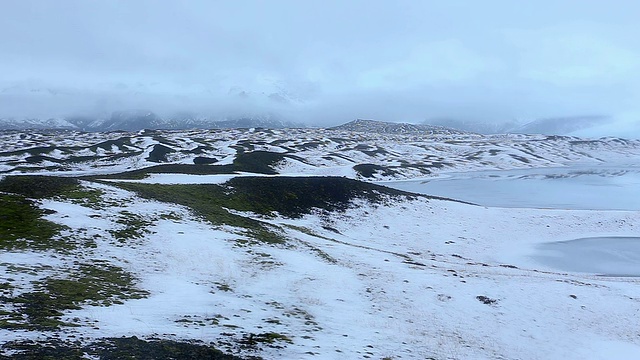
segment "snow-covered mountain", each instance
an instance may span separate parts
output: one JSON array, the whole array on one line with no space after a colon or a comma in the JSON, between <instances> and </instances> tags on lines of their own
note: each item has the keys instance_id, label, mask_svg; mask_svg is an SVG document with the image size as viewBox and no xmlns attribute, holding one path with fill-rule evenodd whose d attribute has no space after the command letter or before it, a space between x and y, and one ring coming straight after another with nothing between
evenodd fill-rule
<instances>
[{"instance_id":1,"label":"snow-covered mountain","mask_svg":"<svg viewBox=\"0 0 640 360\"><path fill-rule=\"evenodd\" d=\"M481 134L502 134L511 132L511 130L520 126L520 125L517 121L499 122L471 120L448 118L437 118L435 119L430 119L423 122L424 125L438 126L455 129L463 131Z\"/></svg>"},{"instance_id":2,"label":"snow-covered mountain","mask_svg":"<svg viewBox=\"0 0 640 360\"><path fill-rule=\"evenodd\" d=\"M590 129L597 129L600 131L595 131L591 136L600 136L615 135L610 128L608 133L605 125L614 123L614 119L609 116L592 115L582 116L556 117L537 119L529 122L507 121L503 122L466 120L445 118L428 120L423 124L441 126L471 132L483 134L504 134L508 133L525 134L566 135L588 134Z\"/></svg>"},{"instance_id":3,"label":"snow-covered mountain","mask_svg":"<svg viewBox=\"0 0 640 360\"><path fill-rule=\"evenodd\" d=\"M531 134L566 135L569 135L579 131L603 125L607 123L611 123L614 120L608 116L591 115L589 116L555 117L551 118L546 118L535 120L508 130L507 131L512 133Z\"/></svg>"},{"instance_id":4,"label":"snow-covered mountain","mask_svg":"<svg viewBox=\"0 0 640 360\"><path fill-rule=\"evenodd\" d=\"M45 130L50 129L77 129L77 126L67 119L55 118L0 118L0 130L12 130L35 129Z\"/></svg>"},{"instance_id":5,"label":"snow-covered mountain","mask_svg":"<svg viewBox=\"0 0 640 360\"><path fill-rule=\"evenodd\" d=\"M0 129L73 129L83 131L137 131L145 128L156 129L172 129L246 127L277 128L302 125L291 121L285 117L311 99L314 90L293 84L286 84L280 80L267 77L262 77L255 79L246 79L244 84L227 83L221 80L206 84L181 84L152 82L88 84L84 87L79 84L74 87L62 87L35 80L10 83L0 83Z\"/></svg>"},{"instance_id":6,"label":"snow-covered mountain","mask_svg":"<svg viewBox=\"0 0 640 360\"><path fill-rule=\"evenodd\" d=\"M420 124L386 122L373 120L359 119L355 120L332 128L330 128L336 130L362 132L366 132L386 134L409 134L413 133L434 134L442 135L463 134L464 131L446 127Z\"/></svg>"},{"instance_id":7,"label":"snow-covered mountain","mask_svg":"<svg viewBox=\"0 0 640 360\"><path fill-rule=\"evenodd\" d=\"M256 127L269 128L304 127L302 124L284 120L274 114L262 114L231 117L212 117L187 113L176 114L164 118L149 110L129 110L114 112L107 116L72 116L61 118L44 119L40 118L0 118L0 130L52 129L62 129L97 132L114 131L137 131L145 129L169 129L173 130L192 129L237 128L252 128Z\"/></svg>"}]
</instances>

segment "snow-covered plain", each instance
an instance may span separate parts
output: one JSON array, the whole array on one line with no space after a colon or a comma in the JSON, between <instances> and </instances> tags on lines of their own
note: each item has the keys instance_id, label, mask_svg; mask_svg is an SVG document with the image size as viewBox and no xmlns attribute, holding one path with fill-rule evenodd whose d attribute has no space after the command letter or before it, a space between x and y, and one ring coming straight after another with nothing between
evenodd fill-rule
<instances>
[{"instance_id":1,"label":"snow-covered plain","mask_svg":"<svg viewBox=\"0 0 640 360\"><path fill-rule=\"evenodd\" d=\"M251 213L235 213L277 225L288 241L275 245L251 241L240 228L212 225L181 206L146 200L113 185L83 182L86 187L102 190L109 206L93 208L59 200L43 200L41 207L56 211L46 218L90 238L97 234L96 247L69 256L48 252L2 252L0 268L48 266L49 272L58 272L77 259L104 259L134 274L150 296L106 307L89 305L65 312L65 318L82 326L61 329L55 336L86 340L110 336L129 336L203 340L235 354L288 359L426 359L640 359L640 327L636 318L640 308L640 279L586 271L567 271L538 257L548 244L592 237L637 237L640 233L640 211L509 208L475 206L457 202L420 198L410 200L390 199L380 205L358 200L345 212L313 212L295 220L278 215L266 217ZM472 159L458 165L456 146L435 141L426 148L440 148L442 158L451 153L451 169L511 168L526 166L555 166L575 160L614 158L637 159L634 148L597 149L581 158L576 151L546 150L546 161L530 155L531 162L514 161L512 156L487 162ZM337 163L338 156L323 166L321 152L302 161L288 159L278 167L280 173L358 176L349 165ZM151 223L143 237L123 246L104 230L118 228L117 218L124 211L142 216ZM235 175L156 175L139 181L150 183L222 183ZM235 347L234 342L251 333L278 333L290 338L256 349ZM400 154L379 161L387 165L420 147L386 138L385 151ZM2 329L0 335L2 340L47 338L52 333ZM47 276L47 271L36 275L24 274L18 280L27 292L34 276ZM365 162L355 150L346 153L350 164ZM495 145L507 152L525 145L499 142ZM396 179L426 176L409 168ZM16 277L5 270L3 277Z\"/></svg>"}]
</instances>

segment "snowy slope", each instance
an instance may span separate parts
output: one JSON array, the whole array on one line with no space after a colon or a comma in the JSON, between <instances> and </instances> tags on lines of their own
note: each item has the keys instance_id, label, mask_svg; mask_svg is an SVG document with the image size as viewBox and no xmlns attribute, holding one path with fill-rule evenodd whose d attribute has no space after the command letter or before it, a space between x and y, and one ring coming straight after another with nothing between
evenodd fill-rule
<instances>
[{"instance_id":1,"label":"snowy slope","mask_svg":"<svg viewBox=\"0 0 640 360\"><path fill-rule=\"evenodd\" d=\"M384 358L490 359L507 358L538 359L555 358L578 359L632 358L640 354L635 315L640 309L640 288L636 278L608 278L591 274L558 272L530 260L536 244L594 235L636 235L639 212L572 211L484 208L446 201L430 200L393 201L380 207L362 201L344 213L308 215L300 219L256 217L282 227L288 242L284 245L255 244L243 247L237 228L213 226L195 218L183 207L139 199L130 193L103 185L92 185L106 191L108 198L119 206L94 209L58 201L44 201L43 207L57 212L47 218L89 235L101 234L96 248L77 257L104 259L128 269L140 279L140 286L150 292L150 297L107 307L89 306L67 312L63 319L72 319L82 327L66 328L57 334L64 338L81 335L86 339L114 336L162 337L210 340L231 352L268 358ZM153 220L166 213L173 217L154 221L145 237L126 247L104 234L104 229L119 226L113 222L123 210ZM228 346L248 333L281 333L291 340L260 350ZM40 264L63 268L59 256L44 253L37 257L27 257L20 253L4 252L2 267ZM42 336L35 332L0 331L2 339L22 339Z\"/></svg>"},{"instance_id":2,"label":"snowy slope","mask_svg":"<svg viewBox=\"0 0 640 360\"><path fill-rule=\"evenodd\" d=\"M82 133L67 131L37 133L0 132L0 142L4 144L4 151L0 153L0 171L7 173L48 173L62 171L75 174L114 173L162 164L193 164L207 158L215 165L229 164L239 155L258 151L281 154L282 158L272 169L281 174L300 173L311 175L342 175L363 179L389 180L426 177L448 172L476 170L524 168L560 166L576 163L593 163L634 161L640 153L640 141L615 138L587 139L568 137L533 135L500 135L486 136L467 134L386 133L316 129L221 129L215 130L118 132L102 133ZM156 146L163 148L166 156L149 156Z\"/></svg>"},{"instance_id":3,"label":"snowy slope","mask_svg":"<svg viewBox=\"0 0 640 360\"><path fill-rule=\"evenodd\" d=\"M302 212L300 216L247 210L241 202L229 202L209 215L199 210L214 203L185 202L185 206L124 190L122 186L166 186L160 195L204 183L223 186L224 197L234 193L228 182L258 175L253 202L270 190L267 179L306 180L311 174L373 180L418 178L456 171L554 166L639 160L640 143L616 138L588 140L573 137L386 134L317 129L280 130L150 131L135 133L35 133L5 132L0 135L5 151L0 154L0 169L7 175L49 174L67 176L113 174L163 164L193 165L197 157L217 159L208 169L231 169L204 175L192 173L155 173L145 178L82 181L81 192L36 200L46 219L62 226L61 236L76 245L68 249L4 248L0 249L0 355L15 354L14 341L38 340L85 344L113 336L198 341L235 355L271 359L551 359L639 359L640 340L636 318L640 308L640 283L637 277L606 276L599 271L571 272L559 270L540 260L542 244L589 237L638 237L639 211L520 209L483 207L447 200L391 194L377 188L378 200L354 196L346 208L328 206ZM89 265L121 271L144 296L112 296L105 301L86 301L62 310L58 321L77 325L37 328L19 300L47 290L47 281L72 280ZM316 185L299 194L286 187L277 199L285 204L303 204L318 191L333 192ZM232 170L239 160L278 159L269 172L258 173ZM248 230L259 223L278 240ZM369 179L357 165L379 165ZM356 189L364 183L336 178Z\"/></svg>"}]
</instances>

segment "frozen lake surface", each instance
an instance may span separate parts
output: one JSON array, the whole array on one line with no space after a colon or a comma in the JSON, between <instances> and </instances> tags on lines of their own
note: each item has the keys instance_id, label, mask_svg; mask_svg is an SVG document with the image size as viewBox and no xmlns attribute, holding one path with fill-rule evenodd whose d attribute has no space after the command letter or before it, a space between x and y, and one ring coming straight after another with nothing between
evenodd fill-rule
<instances>
[{"instance_id":1,"label":"frozen lake surface","mask_svg":"<svg viewBox=\"0 0 640 360\"><path fill-rule=\"evenodd\" d=\"M486 206L540 208L609 210L640 210L640 167L631 165L619 166L548 168L467 172L463 173L452 173L442 177L426 180L398 181L380 183L383 185L406 191L451 198Z\"/></svg>"},{"instance_id":2,"label":"frozen lake surface","mask_svg":"<svg viewBox=\"0 0 640 360\"><path fill-rule=\"evenodd\" d=\"M594 237L572 240L546 243L538 245L535 254L531 256L537 261L548 266L559 270L577 272L584 272L610 276L640 276L640 237Z\"/></svg>"}]
</instances>

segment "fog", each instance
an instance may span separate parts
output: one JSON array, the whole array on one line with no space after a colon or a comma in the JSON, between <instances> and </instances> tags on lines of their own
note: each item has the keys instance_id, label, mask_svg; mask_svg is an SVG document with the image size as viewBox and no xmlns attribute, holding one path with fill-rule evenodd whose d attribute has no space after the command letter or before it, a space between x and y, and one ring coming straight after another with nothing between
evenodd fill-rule
<instances>
[{"instance_id":1,"label":"fog","mask_svg":"<svg viewBox=\"0 0 640 360\"><path fill-rule=\"evenodd\" d=\"M388 121L420 122L429 118L448 117L487 121L530 120L547 116L612 115L621 129L636 127L640 89L640 32L637 22L640 6L637 1L564 0L402 1L147 1L23 0L0 2L0 116L61 116L72 113L97 113L138 107L164 114L180 111L217 114L274 112L295 120L317 125L334 124L358 118L371 118Z\"/></svg>"}]
</instances>

